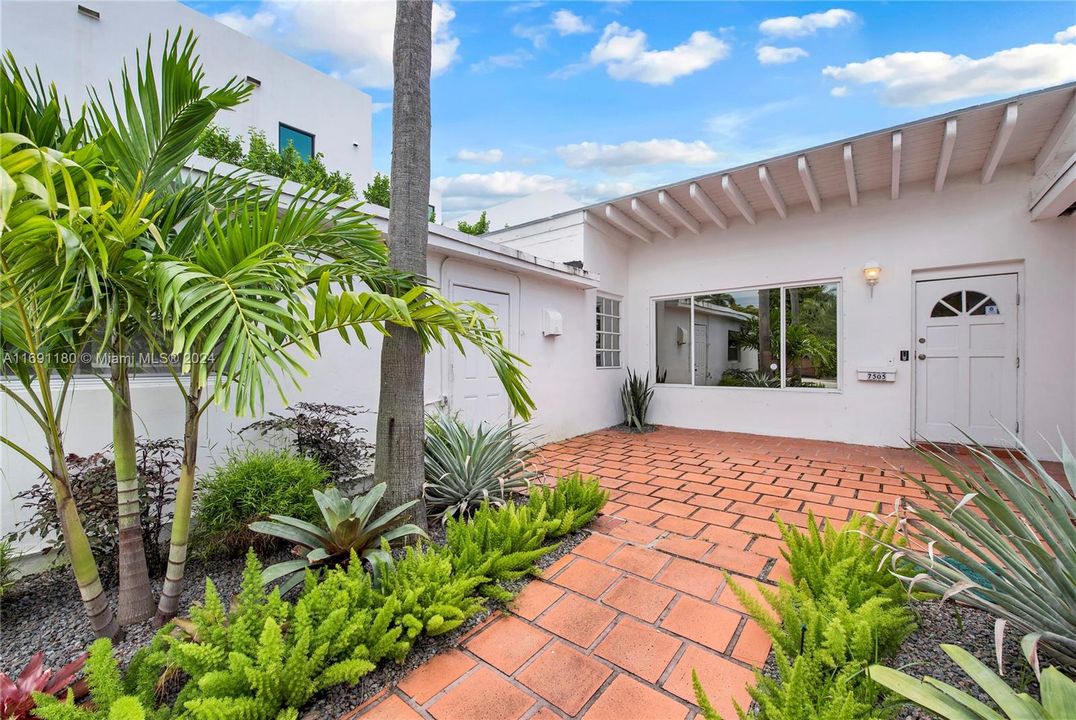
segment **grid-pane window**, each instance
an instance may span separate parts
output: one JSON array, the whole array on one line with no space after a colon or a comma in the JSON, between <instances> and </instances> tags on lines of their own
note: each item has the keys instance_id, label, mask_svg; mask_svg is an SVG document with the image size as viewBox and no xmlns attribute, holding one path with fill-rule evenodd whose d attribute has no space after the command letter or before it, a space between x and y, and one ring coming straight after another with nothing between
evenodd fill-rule
<instances>
[{"instance_id":1,"label":"grid-pane window","mask_svg":"<svg viewBox=\"0 0 1076 720\"><path fill-rule=\"evenodd\" d=\"M282 152L290 143L302 157L304 160L308 160L314 155L314 135L284 124L279 124L279 148Z\"/></svg>"},{"instance_id":2,"label":"grid-pane window","mask_svg":"<svg viewBox=\"0 0 1076 720\"><path fill-rule=\"evenodd\" d=\"M621 302L615 299L599 296L596 301L596 367L621 367L621 334L620 330L621 316Z\"/></svg>"}]
</instances>

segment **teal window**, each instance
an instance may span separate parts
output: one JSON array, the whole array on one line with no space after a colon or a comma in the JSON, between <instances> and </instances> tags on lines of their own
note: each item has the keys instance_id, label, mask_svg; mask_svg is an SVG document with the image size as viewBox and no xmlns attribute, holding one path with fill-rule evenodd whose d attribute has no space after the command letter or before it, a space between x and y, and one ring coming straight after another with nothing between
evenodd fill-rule
<instances>
[{"instance_id":1,"label":"teal window","mask_svg":"<svg viewBox=\"0 0 1076 720\"><path fill-rule=\"evenodd\" d=\"M279 141L278 146L281 151L285 149L289 143L297 150L304 160L308 160L314 155L314 135L281 123L279 126Z\"/></svg>"}]
</instances>

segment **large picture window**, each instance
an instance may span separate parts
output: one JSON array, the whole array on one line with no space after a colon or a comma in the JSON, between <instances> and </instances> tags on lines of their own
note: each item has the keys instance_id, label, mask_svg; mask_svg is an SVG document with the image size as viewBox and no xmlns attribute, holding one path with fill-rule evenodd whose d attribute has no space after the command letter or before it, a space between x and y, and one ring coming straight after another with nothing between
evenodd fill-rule
<instances>
[{"instance_id":1,"label":"large picture window","mask_svg":"<svg viewBox=\"0 0 1076 720\"><path fill-rule=\"evenodd\" d=\"M620 342L621 304L620 300L598 296L596 302L596 366L600 368L616 368L621 366L621 346Z\"/></svg>"},{"instance_id":2,"label":"large picture window","mask_svg":"<svg viewBox=\"0 0 1076 720\"><path fill-rule=\"evenodd\" d=\"M723 386L833 390L838 388L838 321L839 283L833 282L800 286L794 285L709 293L655 301L654 336L656 380L660 383L705 386Z\"/></svg>"}]
</instances>

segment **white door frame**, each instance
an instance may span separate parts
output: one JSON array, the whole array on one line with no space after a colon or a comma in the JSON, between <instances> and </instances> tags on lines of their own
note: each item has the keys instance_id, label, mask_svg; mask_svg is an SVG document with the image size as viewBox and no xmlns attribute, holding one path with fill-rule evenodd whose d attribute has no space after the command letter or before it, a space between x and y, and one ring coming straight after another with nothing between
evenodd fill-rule
<instances>
[{"instance_id":1,"label":"white door frame","mask_svg":"<svg viewBox=\"0 0 1076 720\"><path fill-rule=\"evenodd\" d=\"M910 376L909 419L909 436L913 442L919 442L916 426L918 385L916 355L918 328L917 283L921 281L946 280L996 275L1015 274L1017 278L1017 290L1020 300L1017 306L1017 356L1021 359L1017 368L1016 405L1018 429L1008 428L1023 441L1026 424L1024 415L1025 405L1025 331L1026 325L1024 314L1027 293L1025 281L1024 261L1015 261L915 270L911 272L910 303L910 317L909 362L911 366Z\"/></svg>"}]
</instances>

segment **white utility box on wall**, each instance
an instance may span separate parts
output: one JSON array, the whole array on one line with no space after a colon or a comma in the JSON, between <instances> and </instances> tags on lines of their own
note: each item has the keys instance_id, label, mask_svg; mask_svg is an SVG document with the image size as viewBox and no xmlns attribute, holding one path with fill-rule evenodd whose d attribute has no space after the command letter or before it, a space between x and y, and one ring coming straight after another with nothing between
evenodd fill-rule
<instances>
[{"instance_id":1,"label":"white utility box on wall","mask_svg":"<svg viewBox=\"0 0 1076 720\"><path fill-rule=\"evenodd\" d=\"M542 332L543 336L560 336L563 332L563 321L562 314L558 311L550 309L543 309L542 314Z\"/></svg>"}]
</instances>

